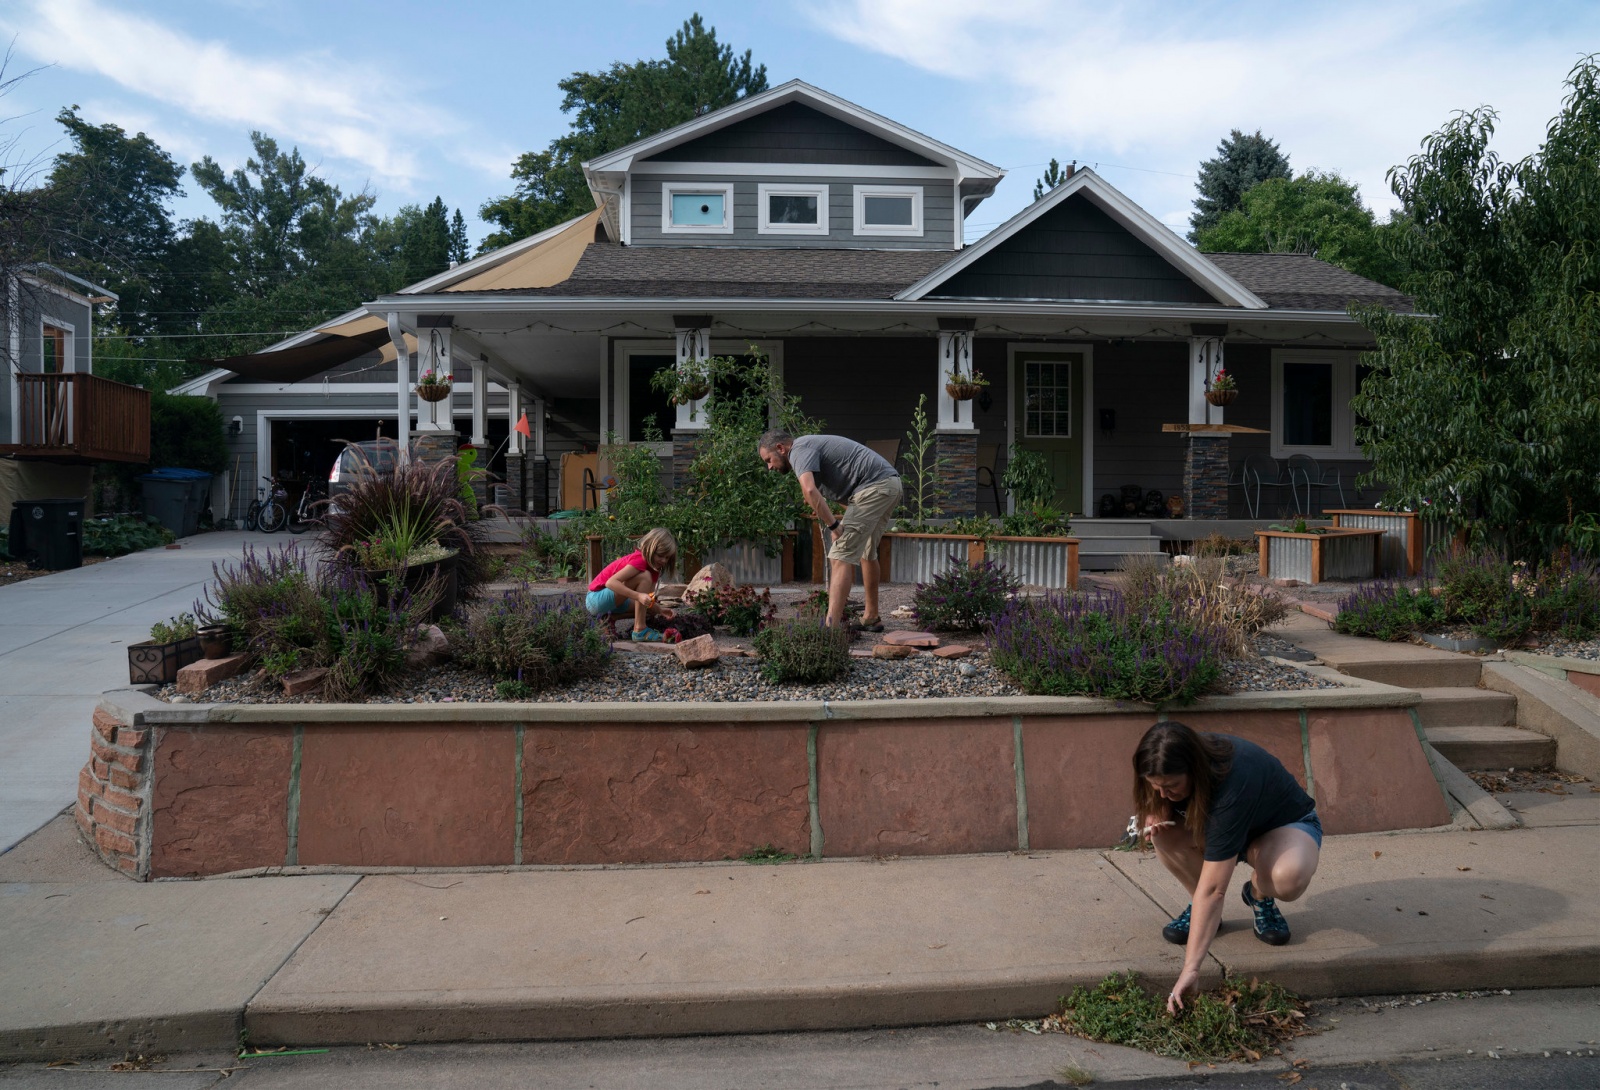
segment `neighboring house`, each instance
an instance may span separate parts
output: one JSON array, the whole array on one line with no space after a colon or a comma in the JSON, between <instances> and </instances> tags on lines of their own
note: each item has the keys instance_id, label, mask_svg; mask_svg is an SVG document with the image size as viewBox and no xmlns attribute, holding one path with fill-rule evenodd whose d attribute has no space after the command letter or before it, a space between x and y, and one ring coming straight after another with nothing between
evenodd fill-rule
<instances>
[{"instance_id":1,"label":"neighboring house","mask_svg":"<svg viewBox=\"0 0 1600 1090\"><path fill-rule=\"evenodd\" d=\"M116 301L111 292L47 264L31 264L0 273L0 323L7 374L6 389L0 396L0 522L9 516L14 499L89 497L92 464L101 461L142 462L148 460L150 443L148 391L93 376L93 327L95 306Z\"/></svg>"},{"instance_id":2,"label":"neighboring house","mask_svg":"<svg viewBox=\"0 0 1600 1090\"><path fill-rule=\"evenodd\" d=\"M1093 172L1085 169L970 246L963 223L1003 178L1000 168L796 80L584 164L597 211L378 300L314 332L214 372L188 389L213 395L242 425L237 453L254 478L290 456L277 431L338 413L403 432L432 426L409 390L416 373L443 359L473 386L457 388L440 419L492 444L525 404L540 422L531 451L514 435L503 465L518 496L538 507L562 450L594 446L604 434L637 441L653 418L668 437L659 452L679 466L705 416L670 404L649 383L653 372L701 355L745 352L751 344L770 354L805 409L831 431L876 444L904 435L920 394L939 425L939 452L950 460L951 514L996 508L992 491L976 487L978 467L998 465L1011 443L1045 452L1056 474L1058 506L1088 515L1127 486L1187 497L1189 513L1211 521L1245 514L1242 492L1225 487L1230 468L1249 455L1310 454L1342 474L1349 503L1360 461L1348 403L1361 377L1357 354L1374 342L1344 311L1352 298L1409 310L1403 295L1305 255L1201 254ZM308 358L302 381L265 384L247 374L281 351L320 347L340 359L335 367ZM983 398L957 403L944 392L947 373L974 367L992 382ZM1205 377L1225 364L1241 392L1225 413L1204 400ZM1190 539L1210 525L1156 521L1154 533ZM1277 516L1291 505L1288 489L1266 492L1265 515ZM1187 434L1162 428L1225 425L1257 430Z\"/></svg>"}]
</instances>

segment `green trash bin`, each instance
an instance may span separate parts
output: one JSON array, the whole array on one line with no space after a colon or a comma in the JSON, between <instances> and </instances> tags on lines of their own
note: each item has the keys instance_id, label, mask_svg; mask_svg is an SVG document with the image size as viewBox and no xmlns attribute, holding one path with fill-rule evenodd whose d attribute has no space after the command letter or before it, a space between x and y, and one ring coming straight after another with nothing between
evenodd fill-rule
<instances>
[{"instance_id":1,"label":"green trash bin","mask_svg":"<svg viewBox=\"0 0 1600 1090\"><path fill-rule=\"evenodd\" d=\"M205 471L179 468L162 468L140 476L145 512L178 537L192 536L198 531L201 512L209 496L211 474Z\"/></svg>"},{"instance_id":2,"label":"green trash bin","mask_svg":"<svg viewBox=\"0 0 1600 1090\"><path fill-rule=\"evenodd\" d=\"M85 504L81 498L51 498L14 501L10 521L9 551L13 557L26 561L30 568L38 570L64 570L82 567L83 519Z\"/></svg>"}]
</instances>

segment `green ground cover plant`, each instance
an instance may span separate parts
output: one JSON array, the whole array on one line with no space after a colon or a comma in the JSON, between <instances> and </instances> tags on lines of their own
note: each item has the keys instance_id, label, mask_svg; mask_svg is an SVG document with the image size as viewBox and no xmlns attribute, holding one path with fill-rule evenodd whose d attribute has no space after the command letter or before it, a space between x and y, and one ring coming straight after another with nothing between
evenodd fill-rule
<instances>
[{"instance_id":1,"label":"green ground cover plant","mask_svg":"<svg viewBox=\"0 0 1600 1090\"><path fill-rule=\"evenodd\" d=\"M767 680L774 683L813 683L831 681L848 671L851 663L849 652L851 637L845 627L827 627L804 619L770 625L757 633L753 646L760 658L759 670Z\"/></svg>"},{"instance_id":2,"label":"green ground cover plant","mask_svg":"<svg viewBox=\"0 0 1600 1090\"><path fill-rule=\"evenodd\" d=\"M604 620L590 615L577 595L541 596L524 585L474 613L451 624L449 636L453 659L462 665L522 688L507 686L505 691L525 696L555 686L601 674L611 656L610 637Z\"/></svg>"},{"instance_id":3,"label":"green ground cover plant","mask_svg":"<svg viewBox=\"0 0 1600 1090\"><path fill-rule=\"evenodd\" d=\"M693 595L685 594L684 602L690 611L702 617L712 625L725 625L735 636L751 636L770 625L777 613L769 589L764 588L758 593L752 586L711 584Z\"/></svg>"},{"instance_id":4,"label":"green ground cover plant","mask_svg":"<svg viewBox=\"0 0 1600 1090\"><path fill-rule=\"evenodd\" d=\"M86 520L83 525L83 555L114 557L171 544L176 538L171 532L148 516L133 514L125 514Z\"/></svg>"},{"instance_id":5,"label":"green ground cover plant","mask_svg":"<svg viewBox=\"0 0 1600 1090\"><path fill-rule=\"evenodd\" d=\"M1445 613L1442 603L1429 588L1414 588L1400 582L1384 581L1365 585L1344 598L1332 626L1334 630L1343 634L1392 641L1406 640L1416 632L1430 630L1442 626Z\"/></svg>"}]
</instances>

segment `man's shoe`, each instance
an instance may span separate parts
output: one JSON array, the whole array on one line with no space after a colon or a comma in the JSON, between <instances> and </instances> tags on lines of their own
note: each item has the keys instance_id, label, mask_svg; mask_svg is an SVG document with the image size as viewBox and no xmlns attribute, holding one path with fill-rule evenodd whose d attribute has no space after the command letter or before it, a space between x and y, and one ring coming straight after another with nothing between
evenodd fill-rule
<instances>
[{"instance_id":1,"label":"man's shoe","mask_svg":"<svg viewBox=\"0 0 1600 1090\"><path fill-rule=\"evenodd\" d=\"M1285 944L1290 940L1290 929L1285 919L1272 898L1256 898L1253 894L1253 881L1246 881L1241 890L1241 895L1246 905L1252 909L1254 916L1254 930L1258 939L1268 944L1277 946Z\"/></svg>"},{"instance_id":2,"label":"man's shoe","mask_svg":"<svg viewBox=\"0 0 1600 1090\"><path fill-rule=\"evenodd\" d=\"M873 633L881 633L885 630L881 619L875 619L871 621L862 620L859 624L859 630L864 632Z\"/></svg>"},{"instance_id":3,"label":"man's shoe","mask_svg":"<svg viewBox=\"0 0 1600 1090\"><path fill-rule=\"evenodd\" d=\"M1192 905L1186 907L1180 915L1164 926L1162 933L1163 937L1167 942L1177 945L1186 945L1189 936Z\"/></svg>"}]
</instances>

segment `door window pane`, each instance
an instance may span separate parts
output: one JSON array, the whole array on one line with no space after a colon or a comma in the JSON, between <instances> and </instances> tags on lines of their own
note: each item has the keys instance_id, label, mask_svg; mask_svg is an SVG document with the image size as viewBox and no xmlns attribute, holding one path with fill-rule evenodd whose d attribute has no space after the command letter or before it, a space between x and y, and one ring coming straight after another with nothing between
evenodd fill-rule
<instances>
[{"instance_id":1,"label":"door window pane","mask_svg":"<svg viewBox=\"0 0 1600 1090\"><path fill-rule=\"evenodd\" d=\"M1024 367L1025 436L1031 438L1071 438L1072 398L1071 394L1072 364L1070 360L1053 361L1027 361Z\"/></svg>"},{"instance_id":2,"label":"door window pane","mask_svg":"<svg viewBox=\"0 0 1600 1090\"><path fill-rule=\"evenodd\" d=\"M813 194L771 194L768 198L768 219L771 224L818 225L819 207L818 197Z\"/></svg>"},{"instance_id":3,"label":"door window pane","mask_svg":"<svg viewBox=\"0 0 1600 1090\"><path fill-rule=\"evenodd\" d=\"M725 222L725 194L720 192L694 193L672 193L671 204L671 221L674 226L699 226L722 227Z\"/></svg>"},{"instance_id":4,"label":"door window pane","mask_svg":"<svg viewBox=\"0 0 1600 1090\"><path fill-rule=\"evenodd\" d=\"M909 196L869 196L863 197L863 222L869 226L898 226L909 227L913 225L913 198Z\"/></svg>"},{"instance_id":5,"label":"door window pane","mask_svg":"<svg viewBox=\"0 0 1600 1090\"><path fill-rule=\"evenodd\" d=\"M652 425L662 441L669 438L676 419L676 407L672 405L666 393L654 388L650 382L657 372L673 368L675 364L675 356L671 354L634 354L629 357L629 404L628 437L633 442L643 441L647 430Z\"/></svg>"},{"instance_id":6,"label":"door window pane","mask_svg":"<svg viewBox=\"0 0 1600 1090\"><path fill-rule=\"evenodd\" d=\"M1283 367L1283 440L1284 446L1333 446L1333 368L1330 363L1284 362Z\"/></svg>"}]
</instances>

